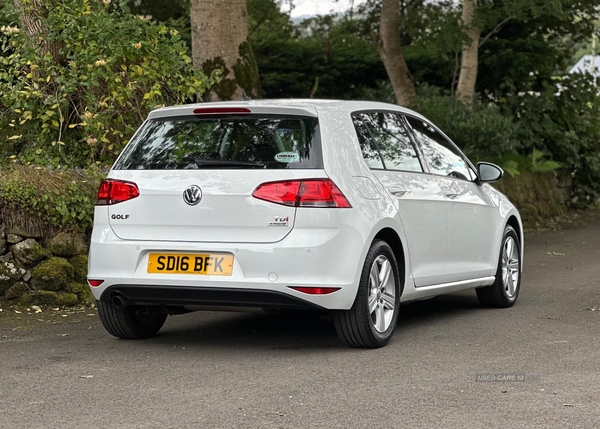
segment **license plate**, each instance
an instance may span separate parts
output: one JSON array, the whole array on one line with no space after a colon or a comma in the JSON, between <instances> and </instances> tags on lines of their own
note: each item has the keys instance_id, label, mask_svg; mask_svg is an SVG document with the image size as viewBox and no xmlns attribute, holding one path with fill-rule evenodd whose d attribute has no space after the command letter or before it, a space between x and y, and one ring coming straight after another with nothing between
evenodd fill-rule
<instances>
[{"instance_id":1,"label":"license plate","mask_svg":"<svg viewBox=\"0 0 600 429\"><path fill-rule=\"evenodd\" d=\"M178 253L174 254L160 253L150 253L148 263L148 273L183 274L215 275L228 276L232 275L234 256L230 254L219 254L215 253L205 254L184 254Z\"/></svg>"}]
</instances>

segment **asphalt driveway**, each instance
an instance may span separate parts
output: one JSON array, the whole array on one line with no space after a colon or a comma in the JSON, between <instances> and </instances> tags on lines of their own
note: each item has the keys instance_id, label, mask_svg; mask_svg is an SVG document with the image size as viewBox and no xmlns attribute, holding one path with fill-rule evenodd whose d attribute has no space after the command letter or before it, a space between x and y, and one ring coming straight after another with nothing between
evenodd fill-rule
<instances>
[{"instance_id":1,"label":"asphalt driveway","mask_svg":"<svg viewBox=\"0 0 600 429\"><path fill-rule=\"evenodd\" d=\"M597 213L577 228L539 234L527 240L521 296L513 309L500 310L480 308L474 291L452 294L403 306L396 335L387 347L376 350L355 350L345 347L337 338L331 323L311 314L201 313L170 317L157 338L143 341L120 341L106 334L93 310L28 312L16 313L11 309L0 311L0 428L16 428L237 428L321 427L326 428L600 428L600 217Z\"/></svg>"}]
</instances>

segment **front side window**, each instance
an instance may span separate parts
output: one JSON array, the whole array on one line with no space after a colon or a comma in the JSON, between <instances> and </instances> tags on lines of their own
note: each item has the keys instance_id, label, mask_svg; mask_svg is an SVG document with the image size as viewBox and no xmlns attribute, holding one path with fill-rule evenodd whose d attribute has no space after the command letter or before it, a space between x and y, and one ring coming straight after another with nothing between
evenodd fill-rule
<instances>
[{"instance_id":1,"label":"front side window","mask_svg":"<svg viewBox=\"0 0 600 429\"><path fill-rule=\"evenodd\" d=\"M406 117L412 128L421 147L426 160L430 167L431 173L439 175L446 176L468 180L473 180L473 175L471 170L460 152L441 134L425 121L411 117Z\"/></svg>"},{"instance_id":2,"label":"front side window","mask_svg":"<svg viewBox=\"0 0 600 429\"><path fill-rule=\"evenodd\" d=\"M414 147L399 115L391 112L370 112L353 114L353 119L363 154L371 168L383 168L391 170L396 170L422 172L423 170Z\"/></svg>"},{"instance_id":3,"label":"front side window","mask_svg":"<svg viewBox=\"0 0 600 429\"><path fill-rule=\"evenodd\" d=\"M316 118L311 117L257 116L253 115L241 117L228 116L204 118L192 116L159 118L148 120L137 133L115 164L114 169L194 169L223 168L250 169L254 168L277 169L323 168L318 123Z\"/></svg>"}]
</instances>

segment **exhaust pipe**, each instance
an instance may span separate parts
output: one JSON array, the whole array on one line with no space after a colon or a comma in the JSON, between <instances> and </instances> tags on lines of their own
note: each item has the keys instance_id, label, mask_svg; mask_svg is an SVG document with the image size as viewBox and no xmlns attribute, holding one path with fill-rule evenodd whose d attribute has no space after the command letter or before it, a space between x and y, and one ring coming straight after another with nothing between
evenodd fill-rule
<instances>
[{"instance_id":1,"label":"exhaust pipe","mask_svg":"<svg viewBox=\"0 0 600 429\"><path fill-rule=\"evenodd\" d=\"M126 298L118 294L116 294L111 297L111 301L112 305L116 308L122 308L127 306L128 302Z\"/></svg>"}]
</instances>

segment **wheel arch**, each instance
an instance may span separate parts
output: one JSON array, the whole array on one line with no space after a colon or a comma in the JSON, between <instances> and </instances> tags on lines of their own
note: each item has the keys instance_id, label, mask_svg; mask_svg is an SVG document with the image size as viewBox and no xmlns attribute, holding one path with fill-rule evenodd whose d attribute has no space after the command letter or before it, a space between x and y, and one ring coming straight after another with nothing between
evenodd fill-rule
<instances>
[{"instance_id":1,"label":"wheel arch","mask_svg":"<svg viewBox=\"0 0 600 429\"><path fill-rule=\"evenodd\" d=\"M512 227L516 232L519 238L520 253L521 261L521 272L523 264L524 244L524 233L522 225L519 219L513 214L507 219L506 224Z\"/></svg>"},{"instance_id":2,"label":"wheel arch","mask_svg":"<svg viewBox=\"0 0 600 429\"><path fill-rule=\"evenodd\" d=\"M389 227L385 227L378 232L373 239L373 241L379 239L384 241L391 247L397 262L399 269L401 270L400 275L400 295L402 295L405 286L406 274L407 269L406 264L405 252L403 244L399 236L395 230Z\"/></svg>"}]
</instances>

